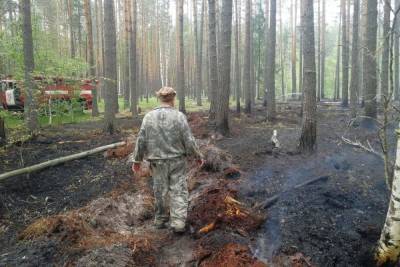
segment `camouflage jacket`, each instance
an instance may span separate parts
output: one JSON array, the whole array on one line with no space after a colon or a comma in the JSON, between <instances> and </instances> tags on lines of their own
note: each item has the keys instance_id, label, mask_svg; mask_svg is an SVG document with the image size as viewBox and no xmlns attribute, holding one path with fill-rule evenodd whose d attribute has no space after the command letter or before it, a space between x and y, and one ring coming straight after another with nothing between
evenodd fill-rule
<instances>
[{"instance_id":1,"label":"camouflage jacket","mask_svg":"<svg viewBox=\"0 0 400 267\"><path fill-rule=\"evenodd\" d=\"M149 160L155 160L176 158L180 157L193 156L197 158L203 158L198 148L194 137L189 126L186 118L184 114L170 107L159 107L145 115L141 127L139 134L136 141L136 145L134 153L130 157L130 161L135 162L141 162L145 157Z\"/></svg>"}]
</instances>

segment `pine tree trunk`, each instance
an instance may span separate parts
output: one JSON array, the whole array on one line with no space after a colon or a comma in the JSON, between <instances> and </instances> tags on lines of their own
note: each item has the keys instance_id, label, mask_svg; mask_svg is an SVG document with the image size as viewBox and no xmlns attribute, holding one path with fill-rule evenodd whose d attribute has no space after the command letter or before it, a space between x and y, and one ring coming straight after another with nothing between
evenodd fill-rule
<instances>
[{"instance_id":1,"label":"pine tree trunk","mask_svg":"<svg viewBox=\"0 0 400 267\"><path fill-rule=\"evenodd\" d=\"M236 18L235 25L235 80L236 86L235 84L236 94L236 112L239 113L241 112L241 79L240 62L239 55L240 55L239 51L240 37L240 33L239 29L240 25L240 12L238 2L240 0L235 0L235 20Z\"/></svg>"},{"instance_id":2,"label":"pine tree trunk","mask_svg":"<svg viewBox=\"0 0 400 267\"><path fill-rule=\"evenodd\" d=\"M400 200L398 196L400 195L400 142L399 138L400 130L399 128L396 132L397 136L397 144L396 159L394 171L394 175L391 196L385 224L382 230L381 237L379 241L376 253L377 266L381 266L383 265L388 266L395 266L400 256L400 220L397 218L400 218Z\"/></svg>"},{"instance_id":3,"label":"pine tree trunk","mask_svg":"<svg viewBox=\"0 0 400 267\"><path fill-rule=\"evenodd\" d=\"M94 80L96 75L96 67L94 53L93 27L92 22L91 7L90 0L84 0L84 13L86 21L87 38L88 46L88 55L89 73L90 79ZM93 90L92 91L92 98L93 96L92 103L92 116L98 116L99 114L97 102L97 89Z\"/></svg>"},{"instance_id":4,"label":"pine tree trunk","mask_svg":"<svg viewBox=\"0 0 400 267\"><path fill-rule=\"evenodd\" d=\"M351 74L350 95L351 115L354 119L357 115L357 109L358 99L357 95L359 90L359 69L358 71L359 65L359 22L360 4L360 0L354 0L353 23L353 36L352 55Z\"/></svg>"},{"instance_id":5,"label":"pine tree trunk","mask_svg":"<svg viewBox=\"0 0 400 267\"><path fill-rule=\"evenodd\" d=\"M26 95L25 106L24 105L25 113L25 121L29 131L32 133L36 132L38 128L38 123L37 110L35 101L34 97L35 95L34 90L35 90L32 76L35 66L34 62L33 41L32 32L31 9L31 0L21 0L22 13L23 19L23 39L24 61L25 91Z\"/></svg>"},{"instance_id":6,"label":"pine tree trunk","mask_svg":"<svg viewBox=\"0 0 400 267\"><path fill-rule=\"evenodd\" d=\"M384 9L383 32L383 51L381 60L381 77L380 75L381 81L380 85L381 91L380 98L383 103L387 98L389 94L388 95L389 81L389 65L390 43L390 28L391 1L389 0L385 0L384 5Z\"/></svg>"},{"instance_id":7,"label":"pine tree trunk","mask_svg":"<svg viewBox=\"0 0 400 267\"><path fill-rule=\"evenodd\" d=\"M76 49L75 46L75 40L73 28L73 20L74 22L73 13L74 5L73 0L67 0L67 7L69 23L70 43L70 54L71 58L75 58L76 55L75 54Z\"/></svg>"},{"instance_id":8,"label":"pine tree trunk","mask_svg":"<svg viewBox=\"0 0 400 267\"><path fill-rule=\"evenodd\" d=\"M222 68L220 73L221 79L221 86L219 94L219 102L217 116L217 131L221 134L225 136L229 134L229 108L230 88L231 84L230 80L231 68L231 50L232 28L232 0L223 0L222 5L222 17L221 26L223 30L221 38L221 66Z\"/></svg>"},{"instance_id":9,"label":"pine tree trunk","mask_svg":"<svg viewBox=\"0 0 400 267\"><path fill-rule=\"evenodd\" d=\"M342 106L347 108L348 104L348 88L349 62L349 49L348 38L347 23L348 25L347 19L346 4L346 0L342 0L341 4L342 30Z\"/></svg>"},{"instance_id":10,"label":"pine tree trunk","mask_svg":"<svg viewBox=\"0 0 400 267\"><path fill-rule=\"evenodd\" d=\"M365 31L364 46L366 50L364 53L364 80L365 112L365 116L373 118L377 118L377 103L376 99L377 93L377 63L376 59L377 45L377 0L367 0L366 29Z\"/></svg>"},{"instance_id":11,"label":"pine tree trunk","mask_svg":"<svg viewBox=\"0 0 400 267\"><path fill-rule=\"evenodd\" d=\"M248 114L252 113L252 105L251 82L251 45L251 14L252 0L246 0L245 3L245 8L246 12L245 19L245 37L244 54L244 58L243 81L243 85L245 93L245 108L244 112Z\"/></svg>"},{"instance_id":12,"label":"pine tree trunk","mask_svg":"<svg viewBox=\"0 0 400 267\"><path fill-rule=\"evenodd\" d=\"M115 17L114 0L104 0L104 24L106 27L104 31L105 50L105 54L104 63L105 67L104 72L105 80L104 84L105 88L105 105L104 128L104 132L111 134L113 134L115 130L115 123L114 125L116 107L115 106L115 96L117 93L117 64L116 60L117 56L116 45L116 30Z\"/></svg>"},{"instance_id":13,"label":"pine tree trunk","mask_svg":"<svg viewBox=\"0 0 400 267\"><path fill-rule=\"evenodd\" d=\"M214 124L216 119L217 104L218 88L218 71L217 48L216 24L216 12L215 7L216 5L215 0L208 0L209 14L208 18L209 22L209 59L210 69L209 73L210 77L210 113L209 120L211 124Z\"/></svg>"},{"instance_id":14,"label":"pine tree trunk","mask_svg":"<svg viewBox=\"0 0 400 267\"><path fill-rule=\"evenodd\" d=\"M297 50L297 0L292 0L291 5L291 16L293 21L292 22L292 46L291 51L292 49L291 56L291 62L292 82L292 98L294 98L297 92Z\"/></svg>"},{"instance_id":15,"label":"pine tree trunk","mask_svg":"<svg viewBox=\"0 0 400 267\"><path fill-rule=\"evenodd\" d=\"M302 130L300 140L300 150L304 152L309 152L316 149L317 128L316 107L316 75L315 52L314 22L314 17L313 0L304 0L302 14L303 42L304 70L304 81L303 85L304 95L303 113Z\"/></svg>"},{"instance_id":16,"label":"pine tree trunk","mask_svg":"<svg viewBox=\"0 0 400 267\"><path fill-rule=\"evenodd\" d=\"M1 116L0 119L0 146L6 143L6 138L5 123L3 118Z\"/></svg>"},{"instance_id":17,"label":"pine tree trunk","mask_svg":"<svg viewBox=\"0 0 400 267\"><path fill-rule=\"evenodd\" d=\"M137 45L136 41L137 27L137 4L136 0L126 1L130 3L130 12L129 17L130 15L129 34L129 74L130 96L130 108L133 117L138 116L138 93L137 70Z\"/></svg>"},{"instance_id":18,"label":"pine tree trunk","mask_svg":"<svg viewBox=\"0 0 400 267\"><path fill-rule=\"evenodd\" d=\"M400 38L399 40L400 34L399 35L400 27L400 21L399 17L396 21L395 29L394 44L394 94L395 100L400 100L400 49ZM400 6L400 0L395 0L395 10L398 10Z\"/></svg>"},{"instance_id":19,"label":"pine tree trunk","mask_svg":"<svg viewBox=\"0 0 400 267\"><path fill-rule=\"evenodd\" d=\"M268 47L269 39L269 35L270 29L269 25L270 21L270 0L265 0L265 25L264 34L265 38L264 41L266 45L264 47L264 95L263 106L267 107L268 101L268 97L267 93L268 89L268 72L267 67L268 63L268 59L269 45Z\"/></svg>"},{"instance_id":20,"label":"pine tree trunk","mask_svg":"<svg viewBox=\"0 0 400 267\"><path fill-rule=\"evenodd\" d=\"M321 99L321 92L320 88L321 80L321 0L318 0L318 14L317 19L318 29L317 48L317 90L317 101L319 102Z\"/></svg>"},{"instance_id":21,"label":"pine tree trunk","mask_svg":"<svg viewBox=\"0 0 400 267\"><path fill-rule=\"evenodd\" d=\"M321 98L324 99L325 97L325 72L326 62L326 43L325 39L326 31L326 0L321 0L322 2L322 11L321 32L321 64L320 69L321 75L320 86Z\"/></svg>"},{"instance_id":22,"label":"pine tree trunk","mask_svg":"<svg viewBox=\"0 0 400 267\"><path fill-rule=\"evenodd\" d=\"M177 0L177 49L178 53L177 58L177 88L179 96L179 110L184 113L186 113L185 100L185 65L184 60L185 62L184 49L184 39L183 35L184 29L183 8L184 4L184 0Z\"/></svg>"},{"instance_id":23,"label":"pine tree trunk","mask_svg":"<svg viewBox=\"0 0 400 267\"><path fill-rule=\"evenodd\" d=\"M275 91L275 80L276 58L276 10L277 12L276 0L270 0L270 21L269 40L268 47L269 47L267 60L267 64L266 66L268 75L267 84L267 117L269 121L275 120L276 114Z\"/></svg>"}]
</instances>

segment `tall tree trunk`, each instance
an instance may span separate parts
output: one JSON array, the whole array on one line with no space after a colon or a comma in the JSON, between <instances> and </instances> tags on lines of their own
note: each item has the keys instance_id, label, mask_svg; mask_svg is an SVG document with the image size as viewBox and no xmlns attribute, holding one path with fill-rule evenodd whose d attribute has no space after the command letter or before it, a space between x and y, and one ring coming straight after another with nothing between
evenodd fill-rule
<instances>
[{"instance_id":1,"label":"tall tree trunk","mask_svg":"<svg viewBox=\"0 0 400 267\"><path fill-rule=\"evenodd\" d=\"M399 135L397 134L398 139L397 142L396 159L394 171L393 183L390 201L386 219L381 235L375 257L377 261L377 266L394 266L398 264L398 260L400 256L400 220L397 218L400 218L400 201L398 196L400 195L400 144Z\"/></svg>"},{"instance_id":2,"label":"tall tree trunk","mask_svg":"<svg viewBox=\"0 0 400 267\"><path fill-rule=\"evenodd\" d=\"M357 97L359 89L358 87L359 85L359 56L359 22L360 4L360 0L354 0L353 23L353 39L352 52L351 77L350 92L350 96L351 114L352 118L355 118L357 114L357 109L358 97Z\"/></svg>"},{"instance_id":3,"label":"tall tree trunk","mask_svg":"<svg viewBox=\"0 0 400 267\"><path fill-rule=\"evenodd\" d=\"M179 110L184 113L186 113L185 100L185 67L184 60L185 62L184 51L184 39L183 35L184 27L183 25L184 21L183 16L183 12L184 0L177 0L177 15L176 13L177 19L177 52L178 50L177 57L177 86L179 97Z\"/></svg>"},{"instance_id":4,"label":"tall tree trunk","mask_svg":"<svg viewBox=\"0 0 400 267\"><path fill-rule=\"evenodd\" d=\"M377 0L367 0L366 28L365 33L364 42L364 46L366 50L364 53L364 80L365 112L365 116L373 118L377 118L377 103L376 99L377 93L377 63L376 59L377 41Z\"/></svg>"},{"instance_id":5,"label":"tall tree trunk","mask_svg":"<svg viewBox=\"0 0 400 267\"><path fill-rule=\"evenodd\" d=\"M240 53L239 54L240 35L239 37L240 33L239 27L240 29L240 12L238 2L240 0L235 0L235 20L236 18L235 25L235 80L236 86L235 84L236 92L236 112L239 113L241 112L241 82L240 61L239 57Z\"/></svg>"},{"instance_id":6,"label":"tall tree trunk","mask_svg":"<svg viewBox=\"0 0 400 267\"><path fill-rule=\"evenodd\" d=\"M211 98L210 105L210 113L209 120L211 124L215 124L217 104L218 88L218 71L217 48L216 24L216 12L215 7L216 5L215 0L208 0L209 8L209 14L208 18L209 22L209 57L210 69L209 73L210 77L210 93Z\"/></svg>"},{"instance_id":7,"label":"tall tree trunk","mask_svg":"<svg viewBox=\"0 0 400 267\"><path fill-rule=\"evenodd\" d=\"M270 9L270 25L268 49L267 62L266 66L268 75L267 84L267 116L268 120L271 121L275 119L276 115L275 92L275 84L276 54L276 13L277 9L276 4L276 0L271 0L270 3L271 4Z\"/></svg>"},{"instance_id":8,"label":"tall tree trunk","mask_svg":"<svg viewBox=\"0 0 400 267\"><path fill-rule=\"evenodd\" d=\"M136 0L128 1L131 5L130 12L129 17L130 15L129 34L129 74L130 96L130 105L132 116L137 116L138 112L138 93L137 70L137 36L136 38L137 32L137 4Z\"/></svg>"},{"instance_id":9,"label":"tall tree trunk","mask_svg":"<svg viewBox=\"0 0 400 267\"><path fill-rule=\"evenodd\" d=\"M395 26L394 47L394 94L395 100L400 100L400 48L400 38L399 40L400 34L400 19L397 19L396 22ZM397 11L400 6L400 0L395 0L395 11L396 9Z\"/></svg>"},{"instance_id":10,"label":"tall tree trunk","mask_svg":"<svg viewBox=\"0 0 400 267\"><path fill-rule=\"evenodd\" d=\"M334 100L336 100L340 99L340 77L341 77L340 73L340 69L341 49L341 39L342 23L342 19L340 14L340 19L338 34L337 50L336 61L335 77L335 81L334 96L333 95ZM341 14L342 12L339 13Z\"/></svg>"},{"instance_id":11,"label":"tall tree trunk","mask_svg":"<svg viewBox=\"0 0 400 267\"><path fill-rule=\"evenodd\" d=\"M0 146L5 144L6 142L6 135L5 124L4 120L0 115Z\"/></svg>"},{"instance_id":12,"label":"tall tree trunk","mask_svg":"<svg viewBox=\"0 0 400 267\"><path fill-rule=\"evenodd\" d=\"M291 22L292 30L292 35L291 62L292 82L292 98L296 96L297 90L297 4L297 0L292 0L291 5L291 12L292 24Z\"/></svg>"},{"instance_id":13,"label":"tall tree trunk","mask_svg":"<svg viewBox=\"0 0 400 267\"><path fill-rule=\"evenodd\" d=\"M251 81L251 56L252 58L251 49L251 14L252 0L246 0L245 3L245 8L246 12L245 19L245 37L244 54L244 58L243 81L243 85L245 93L245 113L250 114L252 111L252 104Z\"/></svg>"},{"instance_id":14,"label":"tall tree trunk","mask_svg":"<svg viewBox=\"0 0 400 267\"><path fill-rule=\"evenodd\" d=\"M217 132L223 135L229 135L229 108L230 88L231 84L230 80L231 68L231 50L232 28L232 0L223 0L222 5L222 15L221 28L223 29L221 39L221 47L222 45L221 54L221 64L222 68L220 73L221 79L221 89L219 93L219 102L217 116Z\"/></svg>"},{"instance_id":15,"label":"tall tree trunk","mask_svg":"<svg viewBox=\"0 0 400 267\"><path fill-rule=\"evenodd\" d=\"M302 14L303 42L304 70L304 96L303 113L302 130L300 140L300 151L312 151L316 149L317 128L316 107L316 75L315 52L314 23L314 15L313 0L304 0Z\"/></svg>"},{"instance_id":16,"label":"tall tree trunk","mask_svg":"<svg viewBox=\"0 0 400 267\"><path fill-rule=\"evenodd\" d=\"M270 29L269 25L270 21L270 0L265 0L265 20L264 37L265 35L264 43L265 41L264 50L264 95L263 106L267 107L268 97L267 93L268 89L268 71L267 66L268 66L269 40L269 35Z\"/></svg>"},{"instance_id":17,"label":"tall tree trunk","mask_svg":"<svg viewBox=\"0 0 400 267\"><path fill-rule=\"evenodd\" d=\"M384 5L384 9L383 32L383 51L381 61L381 84L380 82L381 93L380 98L382 102L386 101L388 96L389 96L388 92L389 84L389 65L390 43L390 26L391 0L385 0Z\"/></svg>"},{"instance_id":18,"label":"tall tree trunk","mask_svg":"<svg viewBox=\"0 0 400 267\"><path fill-rule=\"evenodd\" d=\"M32 29L31 10L31 0L21 0L22 11L23 21L23 42L24 58L25 90L26 94L25 109L25 121L29 131L33 134L37 131L39 125L38 124L37 110L35 101L34 96L35 96L34 92L33 73L35 67L34 60Z\"/></svg>"},{"instance_id":19,"label":"tall tree trunk","mask_svg":"<svg viewBox=\"0 0 400 267\"><path fill-rule=\"evenodd\" d=\"M317 101L319 102L321 99L321 90L320 86L321 82L321 0L318 0L318 13L317 20L318 28L317 49L317 94Z\"/></svg>"},{"instance_id":20,"label":"tall tree trunk","mask_svg":"<svg viewBox=\"0 0 400 267\"><path fill-rule=\"evenodd\" d=\"M106 133L113 134L115 130L115 124L114 124L116 108L115 105L115 96L117 93L117 65L116 58L117 60L116 39L116 30L115 17L114 0L104 0L104 24L106 27L104 31L105 49L105 56L104 61L105 69L104 73L105 79L105 107L104 126L104 130Z\"/></svg>"},{"instance_id":21,"label":"tall tree trunk","mask_svg":"<svg viewBox=\"0 0 400 267\"><path fill-rule=\"evenodd\" d=\"M348 80L349 70L349 48L348 37L347 24L348 26L346 7L346 0L342 0L341 4L342 30L342 84L342 106L347 108L348 104Z\"/></svg>"},{"instance_id":22,"label":"tall tree trunk","mask_svg":"<svg viewBox=\"0 0 400 267\"><path fill-rule=\"evenodd\" d=\"M195 38L194 43L195 41L195 52L196 66L195 64L196 76L195 91L196 95L197 103L198 106L202 106L202 53L203 33L204 11L205 6L204 4L204 0L202 2L202 12L200 30L200 34L199 36L198 27L197 2L197 0L193 0L194 32Z\"/></svg>"},{"instance_id":23,"label":"tall tree trunk","mask_svg":"<svg viewBox=\"0 0 400 267\"><path fill-rule=\"evenodd\" d=\"M130 31L132 22L131 21L131 1L127 0L124 0L123 6L124 12L124 31L123 46L124 44L123 51L123 56L121 64L122 64L123 70L123 89L124 105L124 109L128 109L130 106L130 81L129 77L130 71L129 60L130 46L129 48L130 42Z\"/></svg>"},{"instance_id":24,"label":"tall tree trunk","mask_svg":"<svg viewBox=\"0 0 400 267\"><path fill-rule=\"evenodd\" d=\"M69 23L70 35L70 54L71 58L75 58L75 54L76 50L75 45L75 40L73 28L73 24L74 20L73 15L74 5L74 1L72 0L67 0L68 2L67 1L68 6L67 7Z\"/></svg>"},{"instance_id":25,"label":"tall tree trunk","mask_svg":"<svg viewBox=\"0 0 400 267\"><path fill-rule=\"evenodd\" d=\"M302 26L299 28L301 29L299 32L300 37L299 40L300 44L299 45L299 68L299 97L296 99L300 98L303 99L303 95L302 97L303 91L303 70L304 72L303 63L303 30ZM302 0L298 0L300 1L300 25L303 25L302 24L302 18L301 16L303 8L304 3Z\"/></svg>"},{"instance_id":26,"label":"tall tree trunk","mask_svg":"<svg viewBox=\"0 0 400 267\"><path fill-rule=\"evenodd\" d=\"M91 7L90 0L84 0L84 13L86 20L87 39L88 45L88 54L89 72L90 80L91 78L94 84L95 84L96 71L96 67L94 53L93 27L92 22ZM93 102L92 105L92 116L98 116L99 114L97 102L97 89L93 90L92 91Z\"/></svg>"},{"instance_id":27,"label":"tall tree trunk","mask_svg":"<svg viewBox=\"0 0 400 267\"><path fill-rule=\"evenodd\" d=\"M321 99L325 98L325 77L326 57L326 43L325 39L326 31L326 0L321 0L322 2L322 11L321 32L321 53L320 72L321 74L320 85Z\"/></svg>"}]
</instances>

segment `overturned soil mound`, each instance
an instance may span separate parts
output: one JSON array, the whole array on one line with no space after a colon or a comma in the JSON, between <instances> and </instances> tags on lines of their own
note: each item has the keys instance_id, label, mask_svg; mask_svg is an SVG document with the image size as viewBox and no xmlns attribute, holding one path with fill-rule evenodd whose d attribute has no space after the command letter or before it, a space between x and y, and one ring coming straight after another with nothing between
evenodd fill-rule
<instances>
[{"instance_id":1,"label":"overturned soil mound","mask_svg":"<svg viewBox=\"0 0 400 267\"><path fill-rule=\"evenodd\" d=\"M247 207L242 203L236 200L236 190L230 189L227 183L222 182L218 185L207 188L194 199L192 200L188 221L189 223L197 233L202 234L207 233L219 227L227 228L228 227L240 232L248 232L256 229L261 225L264 220L264 215L259 212Z\"/></svg>"},{"instance_id":2,"label":"overturned soil mound","mask_svg":"<svg viewBox=\"0 0 400 267\"><path fill-rule=\"evenodd\" d=\"M212 256L206 259L199 264L202 267L227 266L232 267L266 267L267 265L258 260L252 256L250 249L246 246L238 244L230 243L220 249Z\"/></svg>"}]
</instances>

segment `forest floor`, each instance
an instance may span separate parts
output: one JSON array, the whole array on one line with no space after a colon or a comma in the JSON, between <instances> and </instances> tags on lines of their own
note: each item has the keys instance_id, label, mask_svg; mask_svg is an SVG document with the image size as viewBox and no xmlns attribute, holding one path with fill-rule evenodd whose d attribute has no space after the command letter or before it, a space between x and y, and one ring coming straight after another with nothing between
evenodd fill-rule
<instances>
[{"instance_id":1,"label":"forest floor","mask_svg":"<svg viewBox=\"0 0 400 267\"><path fill-rule=\"evenodd\" d=\"M190 170L191 203L189 210L189 229L186 235L176 236L165 230L154 229L151 224L152 213L151 178L133 178L126 160L126 151L95 155L25 176L14 177L0 183L0 266L111 266L249 266L368 266L385 218L389 198L383 174L383 161L375 155L344 143L341 137L368 142L379 152L379 145L376 129L358 125L349 127L349 111L333 103L320 105L318 115L318 151L312 155L298 154L297 147L300 126L299 104L279 105L278 119L273 124L266 122L264 109L259 108L250 116L232 117L232 137L220 139L210 138L205 114L195 112L189 116L192 128L210 162L204 170ZM118 124L120 130L114 137L101 134L101 122L92 122L48 128L34 140L12 145L0 152L0 173L123 140L137 132L140 122L120 117ZM278 193L280 197L265 210L256 209L262 202ZM273 149L270 140L274 129L278 130L278 138L281 143L281 149ZM325 178L300 188L295 187L319 176ZM390 147L395 147L394 130L390 127Z\"/></svg>"}]
</instances>

